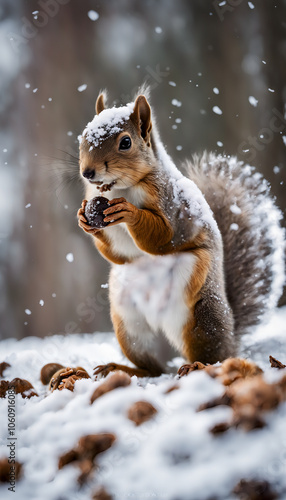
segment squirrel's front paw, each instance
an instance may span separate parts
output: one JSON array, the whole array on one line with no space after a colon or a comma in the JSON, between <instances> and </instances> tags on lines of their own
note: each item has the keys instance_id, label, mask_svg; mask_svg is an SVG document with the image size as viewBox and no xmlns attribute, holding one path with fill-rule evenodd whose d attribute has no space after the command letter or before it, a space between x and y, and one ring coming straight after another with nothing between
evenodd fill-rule
<instances>
[{"instance_id":1,"label":"squirrel's front paw","mask_svg":"<svg viewBox=\"0 0 286 500\"><path fill-rule=\"evenodd\" d=\"M109 201L110 207L103 211L105 217L104 222L110 226L118 224L122 222L128 223L130 224L134 224L138 221L139 209L124 198L115 198Z\"/></svg>"},{"instance_id":2,"label":"squirrel's front paw","mask_svg":"<svg viewBox=\"0 0 286 500\"><path fill-rule=\"evenodd\" d=\"M87 233L93 235L99 231L100 231L100 229L93 227L89 225L85 216L85 207L87 203L87 200L83 200L82 203L81 208L79 209L77 213L78 223L79 227L80 227Z\"/></svg>"}]
</instances>

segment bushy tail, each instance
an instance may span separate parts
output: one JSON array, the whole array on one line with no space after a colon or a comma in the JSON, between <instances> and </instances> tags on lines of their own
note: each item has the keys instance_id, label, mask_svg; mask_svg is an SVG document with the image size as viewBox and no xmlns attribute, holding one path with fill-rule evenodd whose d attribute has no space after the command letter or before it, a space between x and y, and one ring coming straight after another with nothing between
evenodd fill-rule
<instances>
[{"instance_id":1,"label":"bushy tail","mask_svg":"<svg viewBox=\"0 0 286 500\"><path fill-rule=\"evenodd\" d=\"M285 253L285 231L280 225L282 214L275 204L269 193L269 186L266 180L252 167L245 165L234 157L224 157L211 154L205 154L200 158L194 157L193 163L187 163L189 176L198 186L203 193L213 212L222 235L224 247L224 264L226 284L226 293L234 315L236 334L246 333L249 327L260 322L263 316L267 311L275 306L282 292L285 279L284 259Z\"/></svg>"}]
</instances>

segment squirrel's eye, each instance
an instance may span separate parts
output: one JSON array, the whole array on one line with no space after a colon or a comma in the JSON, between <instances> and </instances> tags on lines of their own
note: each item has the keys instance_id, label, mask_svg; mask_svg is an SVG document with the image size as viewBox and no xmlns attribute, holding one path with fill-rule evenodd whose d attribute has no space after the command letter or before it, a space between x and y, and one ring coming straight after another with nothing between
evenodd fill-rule
<instances>
[{"instance_id":1,"label":"squirrel's eye","mask_svg":"<svg viewBox=\"0 0 286 500\"><path fill-rule=\"evenodd\" d=\"M130 149L131 145L131 140L129 136L124 136L121 140L119 146L119 150L126 150Z\"/></svg>"}]
</instances>

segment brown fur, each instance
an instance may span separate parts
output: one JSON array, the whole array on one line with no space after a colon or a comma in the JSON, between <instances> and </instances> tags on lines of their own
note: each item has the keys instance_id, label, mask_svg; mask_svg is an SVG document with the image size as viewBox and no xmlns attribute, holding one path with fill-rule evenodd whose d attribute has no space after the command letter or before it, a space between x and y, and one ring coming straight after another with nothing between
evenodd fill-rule
<instances>
[{"instance_id":1,"label":"brown fur","mask_svg":"<svg viewBox=\"0 0 286 500\"><path fill-rule=\"evenodd\" d=\"M235 332L237 337L248 332L250 326L258 324L267 311L277 302L282 291L283 279L285 275L284 263L285 257L285 233L278 223L282 216L280 211L275 205L269 194L270 188L265 179L252 167L246 166L235 158L217 157L212 154L205 153L202 157L195 156L192 162L187 162L186 166L189 176L202 191L214 214L215 219L222 235L224 247L224 271L226 294L234 315ZM241 210L235 213L230 209L231 205L235 205ZM231 230L231 224L237 224L237 230ZM277 274L280 275L280 284L277 283ZM277 257L277 251L280 247L281 255Z\"/></svg>"},{"instance_id":2,"label":"brown fur","mask_svg":"<svg viewBox=\"0 0 286 500\"><path fill-rule=\"evenodd\" d=\"M185 291L185 301L190 312L181 332L183 346L180 353L190 362L214 363L236 354L237 346L237 337L246 327L257 322L257 318L265 305L260 303L260 294L269 293L271 280L270 273L272 262L267 263L264 273L259 270L260 262L270 251L270 239L263 232L257 255L255 253L257 242L253 227L257 224L251 220L249 215L256 206L251 197L258 200L257 204L262 222L263 214L261 196L267 196L267 190L259 190L258 180L242 171L240 162L236 162L235 168L225 160L203 157L201 161L195 159L193 165L189 164L189 176L201 190L213 211L223 238L223 246L220 237L214 233L209 225L201 225L195 216L189 217L187 211L187 201L182 199L181 206L174 203L174 194L168 171L163 168L158 150L159 146L158 133L151 119L151 108L145 96L140 94L135 101L133 111L124 124L124 130L117 133L104 132L100 136L100 144L93 147L84 135L80 149L80 174L91 173L92 177L86 185L86 198L93 198L96 185L101 192L110 192L110 207L104 211L107 228L98 229L88 226L84 212L86 199L78 213L79 226L87 233L93 236L96 247L105 258L116 265L133 263L138 257L137 249L154 256L188 253L197 258ZM158 376L163 370L160 362L144 347L144 341L134 346L124 320L111 303L112 319L116 335L124 354L138 367L134 369L113 363L97 369L96 373L106 374L116 369L140 376L149 375ZM120 232L122 239L131 237L134 247L134 255L126 250L123 243L115 244L109 228L124 223L129 233ZM102 113L106 107L105 96L100 94L96 103L96 114ZM241 237L239 241L235 238L236 234L228 229L233 222L238 222ZM242 210L240 216L232 213L229 208L236 201ZM120 147L122 137L129 137L131 146L125 150ZM260 285L264 275L266 283ZM119 192L117 198L111 197Z\"/></svg>"},{"instance_id":3,"label":"brown fur","mask_svg":"<svg viewBox=\"0 0 286 500\"><path fill-rule=\"evenodd\" d=\"M149 376L159 376L164 371L160 364L150 353L144 352L138 352L128 341L128 336L126 333L125 327L123 322L119 315L112 311L112 319L115 331L118 341L125 356L139 368L132 368L122 365L117 365L116 369L123 370L131 376L135 375L140 377Z\"/></svg>"}]
</instances>

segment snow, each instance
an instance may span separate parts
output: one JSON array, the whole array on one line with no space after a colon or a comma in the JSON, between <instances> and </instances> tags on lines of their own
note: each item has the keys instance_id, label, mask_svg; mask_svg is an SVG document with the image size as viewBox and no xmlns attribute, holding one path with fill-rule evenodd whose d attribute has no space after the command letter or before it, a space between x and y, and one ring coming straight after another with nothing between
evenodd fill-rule
<instances>
[{"instance_id":1,"label":"snow","mask_svg":"<svg viewBox=\"0 0 286 500\"><path fill-rule=\"evenodd\" d=\"M249 96L248 101L249 99L249 102L252 106L257 107L258 101L254 96Z\"/></svg>"},{"instance_id":2,"label":"snow","mask_svg":"<svg viewBox=\"0 0 286 500\"><path fill-rule=\"evenodd\" d=\"M195 218L198 224L209 228L217 238L221 239L221 236L211 210L202 193L195 183L188 178L182 175L182 174L177 168L171 158L166 151L163 144L160 139L157 129L154 126L153 132L156 143L158 158L172 185L173 189L173 198L176 205L181 206L183 201L187 205L187 209L190 216Z\"/></svg>"},{"instance_id":3,"label":"snow","mask_svg":"<svg viewBox=\"0 0 286 500\"><path fill-rule=\"evenodd\" d=\"M215 88L214 86L213 91L215 94L219 94L219 90L216 86Z\"/></svg>"},{"instance_id":4,"label":"snow","mask_svg":"<svg viewBox=\"0 0 286 500\"><path fill-rule=\"evenodd\" d=\"M212 109L215 114L221 115L222 114L222 110L217 106L214 106Z\"/></svg>"},{"instance_id":5,"label":"snow","mask_svg":"<svg viewBox=\"0 0 286 500\"><path fill-rule=\"evenodd\" d=\"M99 15L96 11L92 10L89 10L87 14L89 18L91 21L95 21L98 20L99 16Z\"/></svg>"},{"instance_id":6,"label":"snow","mask_svg":"<svg viewBox=\"0 0 286 500\"><path fill-rule=\"evenodd\" d=\"M155 26L155 31L157 34L161 34L163 30L162 29L161 27L157 26L156 28Z\"/></svg>"},{"instance_id":7,"label":"snow","mask_svg":"<svg viewBox=\"0 0 286 500\"><path fill-rule=\"evenodd\" d=\"M130 498L156 498L188 500L205 500L213 497L223 500L232 500L231 491L241 478L262 479L275 483L275 488L285 491L286 485L285 462L285 429L286 403L281 404L276 410L267 413L267 427L247 432L233 429L221 435L213 436L209 431L214 425L227 420L231 411L229 407L221 406L200 412L196 412L199 405L219 396L225 391L218 379L213 379L201 370L177 381L175 374L163 375L155 379L133 377L130 386L109 392L90 405L89 401L94 389L103 382L85 378L76 382L74 392L66 390L50 392L40 383L39 375L44 363L57 362L67 366L83 366L91 376L94 366L112 361L131 365L121 353L114 335L96 333L48 337L44 339L29 337L22 340L10 339L0 342L1 360L12 364L5 372L5 379L11 380L16 377L25 378L32 383L39 396L27 400L16 394L16 415L17 459L23 464L24 474L16 483L16 491L13 496L16 500L56 500L68 498L82 500L92 497L92 492L101 484L118 500ZM244 337L241 355L253 359L265 372L265 379L270 382L278 379L284 372L269 367L268 359L269 353L285 363L286 358L285 335L286 307L276 310L268 324L261 325L250 335ZM74 447L82 436L100 432L113 432L116 436L116 441L110 449L97 457L99 467L89 483L82 488L77 485L78 468L71 464L59 471L57 466L59 456ZM127 412L132 403L141 400L149 401L158 411L154 418L137 428L127 417ZM2 445L1 457L8 456L7 439L7 399L0 399L0 417L1 421L0 438ZM7 484L0 484L0 497L4 500L10 498ZM183 361L177 358L173 361L174 371ZM166 393L176 383L180 389Z\"/></svg>"},{"instance_id":8,"label":"snow","mask_svg":"<svg viewBox=\"0 0 286 500\"><path fill-rule=\"evenodd\" d=\"M25 309L25 313L28 315L31 315L32 313L30 309Z\"/></svg>"},{"instance_id":9,"label":"snow","mask_svg":"<svg viewBox=\"0 0 286 500\"><path fill-rule=\"evenodd\" d=\"M232 204L230 207L230 211L235 214L241 214L241 210L236 204Z\"/></svg>"},{"instance_id":10,"label":"snow","mask_svg":"<svg viewBox=\"0 0 286 500\"><path fill-rule=\"evenodd\" d=\"M134 108L134 103L130 103L125 106L117 108L116 107L105 109L99 114L94 116L93 120L88 123L82 134L82 138L83 137L95 147L97 147L102 141L111 136L118 133L123 130L123 126L129 118Z\"/></svg>"},{"instance_id":11,"label":"snow","mask_svg":"<svg viewBox=\"0 0 286 500\"><path fill-rule=\"evenodd\" d=\"M220 235L217 224L213 217L212 212L202 193L193 181L182 175L182 174L176 167L171 158L166 151L159 137L158 132L154 126L153 132L156 141L158 157L162 167L166 171L172 185L173 191L174 203L179 206L181 206L183 200L187 205L189 214L197 219L197 222L201 222L202 226L208 226L219 238Z\"/></svg>"},{"instance_id":12,"label":"snow","mask_svg":"<svg viewBox=\"0 0 286 500\"><path fill-rule=\"evenodd\" d=\"M66 256L66 260L71 263L74 261L74 257L72 253L68 253Z\"/></svg>"},{"instance_id":13,"label":"snow","mask_svg":"<svg viewBox=\"0 0 286 500\"><path fill-rule=\"evenodd\" d=\"M181 107L182 106L182 102L176 99L173 99L172 101L172 105L177 107Z\"/></svg>"},{"instance_id":14,"label":"snow","mask_svg":"<svg viewBox=\"0 0 286 500\"><path fill-rule=\"evenodd\" d=\"M82 85L77 88L77 90L80 92L84 92L82 91L86 90L87 86L87 84L82 84Z\"/></svg>"},{"instance_id":15,"label":"snow","mask_svg":"<svg viewBox=\"0 0 286 500\"><path fill-rule=\"evenodd\" d=\"M255 7L252 2L250 2L249 0L248 5L250 9L254 9Z\"/></svg>"}]
</instances>

